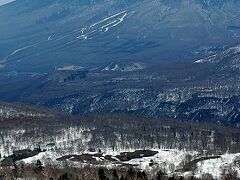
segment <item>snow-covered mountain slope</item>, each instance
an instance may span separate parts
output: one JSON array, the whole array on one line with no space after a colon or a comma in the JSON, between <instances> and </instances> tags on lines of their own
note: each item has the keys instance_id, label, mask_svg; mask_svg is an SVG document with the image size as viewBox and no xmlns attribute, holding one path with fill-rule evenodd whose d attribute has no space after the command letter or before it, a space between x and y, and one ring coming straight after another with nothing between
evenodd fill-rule
<instances>
[{"instance_id":1,"label":"snow-covered mountain slope","mask_svg":"<svg viewBox=\"0 0 240 180\"><path fill-rule=\"evenodd\" d=\"M69 1L53 0L32 1L26 0L18 0L12 3L0 7L0 24L2 28L0 30L0 38L1 42L0 47L0 63L1 71L18 70L32 72L48 72L53 69L71 64L94 67L115 61L132 60L139 62L156 62L168 60L183 60L196 58L220 51L225 47L239 42L240 38L238 20L240 15L238 10L240 5L237 0L207 1L189 0L185 1L145 0L123 1L96 1L74 0Z\"/></svg>"},{"instance_id":2,"label":"snow-covered mountain slope","mask_svg":"<svg viewBox=\"0 0 240 180\"><path fill-rule=\"evenodd\" d=\"M41 118L54 117L54 114L50 111L46 109L42 109L34 107L23 105L25 104L13 104L0 102L0 118L4 119L19 118L19 117L24 118L33 118L37 117Z\"/></svg>"},{"instance_id":3,"label":"snow-covered mountain slope","mask_svg":"<svg viewBox=\"0 0 240 180\"><path fill-rule=\"evenodd\" d=\"M196 61L195 63L206 63L210 64L210 63L214 64L214 66L216 70L217 73L222 72L222 75L225 76L230 76L233 78L237 78L235 77L239 75L240 65L240 45L237 45L226 50L221 53L213 55L209 57L202 59Z\"/></svg>"},{"instance_id":4,"label":"snow-covered mountain slope","mask_svg":"<svg viewBox=\"0 0 240 180\"><path fill-rule=\"evenodd\" d=\"M236 56L240 62L239 58L240 50L240 45L236 45L236 46L230 48L218 54L217 54L207 57L206 58L195 61L195 63L218 63L222 61L232 61L232 58Z\"/></svg>"},{"instance_id":5,"label":"snow-covered mountain slope","mask_svg":"<svg viewBox=\"0 0 240 180\"><path fill-rule=\"evenodd\" d=\"M145 66L143 64L135 62L136 63L132 62L125 62L113 63L112 61L112 63L108 65L104 68L103 67L102 71L114 71L127 72L140 70L145 68Z\"/></svg>"},{"instance_id":6,"label":"snow-covered mountain slope","mask_svg":"<svg viewBox=\"0 0 240 180\"><path fill-rule=\"evenodd\" d=\"M239 126L240 122L240 112L239 107L240 91L239 50L239 46L235 46L215 55L213 61L208 61L213 58L208 56L206 63L185 63L169 63L155 64L151 66L132 62L125 62L115 63L94 69L89 69L74 65L61 67L50 74L43 74L39 75L14 73L3 73L0 77L0 99L4 101L17 101L38 104L71 114L87 114L93 112L120 112L129 113L151 117L163 117L197 121L209 121L217 123L222 123L233 124Z\"/></svg>"}]
</instances>

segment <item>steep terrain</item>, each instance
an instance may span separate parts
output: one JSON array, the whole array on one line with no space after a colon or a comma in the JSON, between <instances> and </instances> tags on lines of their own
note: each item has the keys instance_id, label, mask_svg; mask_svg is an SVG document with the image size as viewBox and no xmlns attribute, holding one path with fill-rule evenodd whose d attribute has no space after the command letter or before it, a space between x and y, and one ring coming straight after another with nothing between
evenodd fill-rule
<instances>
[{"instance_id":1,"label":"steep terrain","mask_svg":"<svg viewBox=\"0 0 240 180\"><path fill-rule=\"evenodd\" d=\"M240 37L239 17L240 17L239 11L240 3L236 0L208 1L191 0L183 1L147 0L101 1L75 0L68 1L56 0L44 0L39 1L19 0L0 7L0 60L1 71L48 72L56 68L69 65L77 65L91 67L95 67L112 62L126 61L143 62L147 63L160 62L168 60L191 60L218 52L238 42Z\"/></svg>"},{"instance_id":2,"label":"steep terrain","mask_svg":"<svg viewBox=\"0 0 240 180\"><path fill-rule=\"evenodd\" d=\"M112 63L97 69L89 69L76 66L68 66L60 68L50 74L18 73L2 73L1 80L0 99L4 101L17 101L43 105L71 114L85 114L93 112L120 112L129 113L151 117L163 117L197 121L205 121L209 122L233 124L238 126L240 122L239 97L240 88L239 84L239 69L240 55L239 45L230 48L222 52L194 62L182 63L163 63L152 66L143 64L136 62L131 63L127 62Z\"/></svg>"},{"instance_id":3,"label":"steep terrain","mask_svg":"<svg viewBox=\"0 0 240 180\"><path fill-rule=\"evenodd\" d=\"M4 178L8 170L10 176L24 178L23 174L29 178L28 173L35 173L40 177L36 169L40 164L24 166L24 163L35 163L39 158L46 168L42 176L49 177L46 173L48 168L54 168L56 178L61 170L76 172L78 168L90 167L94 169L100 166L125 168L130 167L147 171L147 173L154 175L160 170L168 174L184 175L191 173L198 177L206 172L219 179L222 168L229 172L240 172L240 49L239 41L240 37L240 0L124 0L120 1L108 0L17 0L0 7L0 179Z\"/></svg>"}]
</instances>

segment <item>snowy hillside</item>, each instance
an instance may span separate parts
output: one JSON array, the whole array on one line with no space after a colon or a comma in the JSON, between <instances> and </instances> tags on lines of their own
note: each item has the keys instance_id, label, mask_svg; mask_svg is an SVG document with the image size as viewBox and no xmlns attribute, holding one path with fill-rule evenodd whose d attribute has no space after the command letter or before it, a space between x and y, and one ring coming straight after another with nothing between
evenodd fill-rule
<instances>
[{"instance_id":1,"label":"snowy hillside","mask_svg":"<svg viewBox=\"0 0 240 180\"><path fill-rule=\"evenodd\" d=\"M187 176L190 175L200 176L204 173L209 173L218 178L223 168L235 167L239 172L238 166L240 146L239 145L240 134L239 129L212 124L200 124L187 121L183 122L167 119L150 119L122 114L95 114L79 117L74 117L66 115L61 115L53 111L48 111L55 115L53 117L30 115L26 113L22 113L22 115L1 117L0 130L0 165L3 167L15 166L14 163L19 164L23 162L34 165L39 158L44 165L54 165L65 168L66 166L80 168L90 165L95 168L100 166L109 168L126 167L132 167L143 170L153 175L160 170L168 174L175 174ZM32 108L29 106L9 104L7 105L14 107L16 112L23 112L20 108L28 109ZM34 107L35 115L39 108ZM40 107L39 112L43 112Z\"/></svg>"},{"instance_id":2,"label":"snowy hillside","mask_svg":"<svg viewBox=\"0 0 240 180\"><path fill-rule=\"evenodd\" d=\"M105 67L102 71L114 71L127 72L140 70L145 68L143 64L139 63L123 62L119 62L121 63L112 63Z\"/></svg>"},{"instance_id":3,"label":"snowy hillside","mask_svg":"<svg viewBox=\"0 0 240 180\"><path fill-rule=\"evenodd\" d=\"M73 0L69 1L49 0L40 1L18 0L14 2L0 7L0 25L5 28L0 29L1 38L0 53L0 67L2 71L49 72L57 67L61 67L70 64L86 67L99 67L119 60L124 61L132 60L145 63L173 61L185 60L192 61L197 58L203 57L220 52L222 50L239 42L240 37L238 20L240 15L238 10L240 6L239 1L234 0L210 1L189 0L185 1L147 0L121 1L85 1Z\"/></svg>"},{"instance_id":4,"label":"snowy hillside","mask_svg":"<svg viewBox=\"0 0 240 180\"><path fill-rule=\"evenodd\" d=\"M24 118L34 117L32 118L37 117L45 118L48 117L54 117L54 114L51 114L50 111L49 111L42 109L37 109L33 107L22 105L24 104L20 104L14 105L16 104L2 103L0 101L0 116L1 118L5 118L9 119L11 118L15 118L22 117L20 118L26 117Z\"/></svg>"},{"instance_id":5,"label":"snowy hillside","mask_svg":"<svg viewBox=\"0 0 240 180\"><path fill-rule=\"evenodd\" d=\"M210 56L194 63L190 62L182 62L180 63L172 62L157 64L143 64L139 62L128 61L113 62L97 68L83 68L75 64L71 65L61 66L54 71L50 73L38 75L15 73L17 72L6 73L2 73L0 77L0 100L7 101L17 101L46 106L69 114L80 115L91 113L106 112L122 112L151 117L166 118L171 118L201 122L211 122L235 125L239 127L240 121L240 112L239 108L240 100L240 74L239 67L240 61L239 46L237 45L224 50L220 53Z\"/></svg>"}]
</instances>

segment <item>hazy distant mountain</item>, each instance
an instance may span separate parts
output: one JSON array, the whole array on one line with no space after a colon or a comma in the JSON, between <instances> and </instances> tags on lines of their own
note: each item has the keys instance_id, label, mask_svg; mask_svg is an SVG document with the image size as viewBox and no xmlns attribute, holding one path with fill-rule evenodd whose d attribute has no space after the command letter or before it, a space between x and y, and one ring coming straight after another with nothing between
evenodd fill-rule
<instances>
[{"instance_id":1,"label":"hazy distant mountain","mask_svg":"<svg viewBox=\"0 0 240 180\"><path fill-rule=\"evenodd\" d=\"M73 0L69 1L59 0L17 0L17 1L0 7L0 71L9 71L48 72L56 68L73 65L80 66L94 67L108 64L115 61L129 61L150 63L168 60L193 60L219 52L228 47L240 41L239 11L240 2L236 0L189 0L185 1L179 0L130 0L126 1L88 0Z\"/></svg>"},{"instance_id":2,"label":"hazy distant mountain","mask_svg":"<svg viewBox=\"0 0 240 180\"><path fill-rule=\"evenodd\" d=\"M158 65L151 66L143 64L137 62L133 63L122 62L112 63L97 69L87 69L75 66L69 66L60 68L53 72L48 74L22 73L13 72L9 73L1 73L0 80L0 99L3 101L18 101L44 105L71 114L83 114L103 112L121 112L135 114L150 117L158 117L171 118L196 121L219 122L228 123L240 126L240 73L239 69L240 65L240 54L239 45L230 48L220 53L192 62L185 62L178 63L174 62L162 63Z\"/></svg>"}]
</instances>

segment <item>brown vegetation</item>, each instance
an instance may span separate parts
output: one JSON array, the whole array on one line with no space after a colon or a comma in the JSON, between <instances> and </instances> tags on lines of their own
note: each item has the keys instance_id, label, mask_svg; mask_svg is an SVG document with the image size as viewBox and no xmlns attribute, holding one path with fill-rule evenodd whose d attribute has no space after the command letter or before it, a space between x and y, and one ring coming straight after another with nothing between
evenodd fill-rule
<instances>
[{"instance_id":1,"label":"brown vegetation","mask_svg":"<svg viewBox=\"0 0 240 180\"><path fill-rule=\"evenodd\" d=\"M211 174L204 174L199 178L192 176L184 177L180 175L168 175L160 169L154 173L147 172L131 167L128 168L124 167L118 167L115 169L109 169L101 167L96 167L86 166L77 168L66 165L63 169L55 165L47 165L43 168L41 161L37 160L36 164L31 165L27 165L23 163L20 163L11 167L0 167L0 180L8 180L20 178L25 179L29 179L46 180L44 179L53 180L215 180ZM221 177L218 177L222 180L239 180L237 172L233 168L229 167L230 168L224 168L222 171Z\"/></svg>"}]
</instances>

